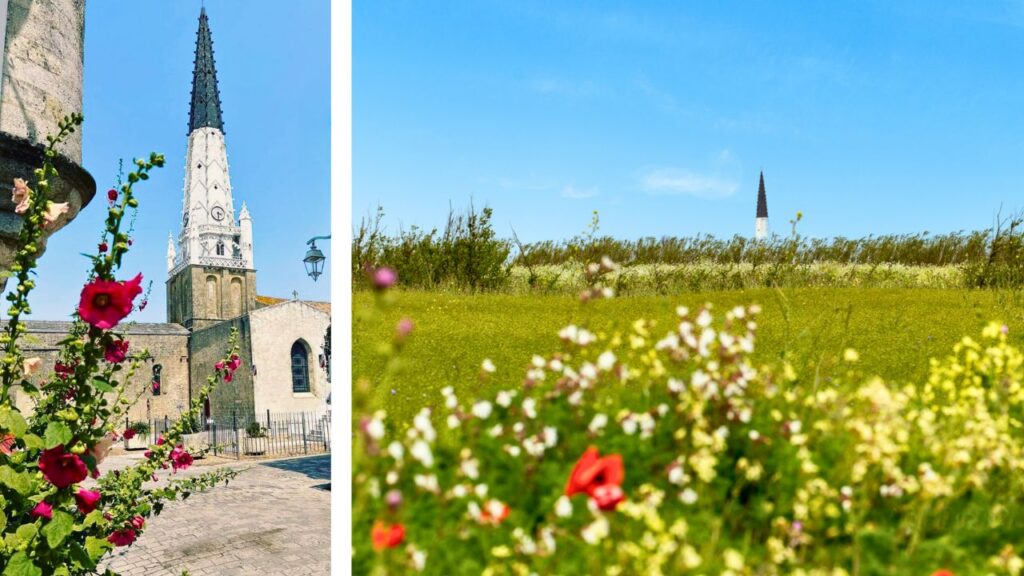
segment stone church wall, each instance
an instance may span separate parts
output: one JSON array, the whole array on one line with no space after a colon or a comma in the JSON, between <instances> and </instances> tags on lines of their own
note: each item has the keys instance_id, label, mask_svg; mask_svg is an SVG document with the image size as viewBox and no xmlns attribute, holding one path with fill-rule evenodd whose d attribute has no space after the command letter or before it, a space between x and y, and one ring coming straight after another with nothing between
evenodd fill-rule
<instances>
[{"instance_id":1,"label":"stone church wall","mask_svg":"<svg viewBox=\"0 0 1024 576\"><path fill-rule=\"evenodd\" d=\"M213 367L225 354L231 330L236 327L239 331L238 353L243 362L242 366L235 374L232 382L221 382L214 390L210 398L210 416L219 426L228 425L234 412L240 418L253 415L251 335L250 321L247 315L193 331L191 342L191 380L194 397L213 372Z\"/></svg>"},{"instance_id":2,"label":"stone church wall","mask_svg":"<svg viewBox=\"0 0 1024 576\"><path fill-rule=\"evenodd\" d=\"M252 344L253 358L257 372L254 381L255 409L257 414L263 414L268 410L276 412L320 411L326 409L326 399L330 389L325 370L321 368L319 360L327 327L330 323L330 315L302 302L290 301L259 309L251 314L253 340ZM310 380L310 393L294 393L292 387L292 367L291 352L293 344L300 340L304 342L308 355L308 372Z\"/></svg>"},{"instance_id":3,"label":"stone church wall","mask_svg":"<svg viewBox=\"0 0 1024 576\"><path fill-rule=\"evenodd\" d=\"M128 328L125 337L130 343L130 352L138 352L145 348L153 356L153 360L143 362L130 380L127 389L127 398L139 399L128 411L129 421L162 420L166 416L172 419L188 408L189 392L188 332L180 326L171 324L139 324ZM25 357L37 356L43 358L43 367L35 377L40 380L48 379L57 358L57 343L65 338L71 326L70 322L28 321L28 333L24 342ZM154 365L161 365L161 394L153 397L151 385ZM24 394L16 393L16 404L24 411L31 411L31 400Z\"/></svg>"}]
</instances>

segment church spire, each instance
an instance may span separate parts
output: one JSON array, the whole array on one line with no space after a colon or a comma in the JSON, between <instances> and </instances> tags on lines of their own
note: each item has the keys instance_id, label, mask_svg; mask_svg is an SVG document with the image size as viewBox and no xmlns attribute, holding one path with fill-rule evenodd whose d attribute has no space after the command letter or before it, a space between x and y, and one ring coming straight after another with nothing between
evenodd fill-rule
<instances>
[{"instance_id":1,"label":"church spire","mask_svg":"<svg viewBox=\"0 0 1024 576\"><path fill-rule=\"evenodd\" d=\"M757 202L756 218L768 218L766 195L763 170L760 175L760 181Z\"/></svg>"},{"instance_id":2,"label":"church spire","mask_svg":"<svg viewBox=\"0 0 1024 576\"><path fill-rule=\"evenodd\" d=\"M192 87L190 118L190 133L198 128L211 127L224 131L213 51L212 38L204 6L200 12L196 46Z\"/></svg>"}]
</instances>

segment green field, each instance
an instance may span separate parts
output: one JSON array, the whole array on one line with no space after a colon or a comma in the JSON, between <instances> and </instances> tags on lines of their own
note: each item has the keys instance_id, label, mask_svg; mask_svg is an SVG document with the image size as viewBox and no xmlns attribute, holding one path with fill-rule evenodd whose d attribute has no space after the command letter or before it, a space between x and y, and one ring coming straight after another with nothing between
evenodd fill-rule
<instances>
[{"instance_id":1,"label":"green field","mask_svg":"<svg viewBox=\"0 0 1024 576\"><path fill-rule=\"evenodd\" d=\"M926 372L929 358L948 355L953 344L966 335L976 336L987 321L1000 320L1009 326L1012 343L1024 343L1024 292L912 289L814 289L758 290L680 294L676 296L619 298L582 305L574 297L560 296L482 294L470 295L406 291L389 293L389 302L377 313L373 293L361 292L354 294L353 376L369 380L376 404L400 420L408 420L419 408L439 402L439 389L450 384L458 391L469 391L478 386L481 361L489 357L498 368L490 382L504 388L519 383L533 354L548 354L561 348L556 332L569 323L584 325L596 332L622 330L641 317L656 320L665 332L673 324L676 305L695 307L709 301L720 311L735 305L755 302L763 305L754 358L761 363L787 356L804 376L826 378L845 347L859 350L862 371L896 381L919 380ZM412 317L416 327L389 376L385 374L381 343L389 340L399 318Z\"/></svg>"}]
</instances>

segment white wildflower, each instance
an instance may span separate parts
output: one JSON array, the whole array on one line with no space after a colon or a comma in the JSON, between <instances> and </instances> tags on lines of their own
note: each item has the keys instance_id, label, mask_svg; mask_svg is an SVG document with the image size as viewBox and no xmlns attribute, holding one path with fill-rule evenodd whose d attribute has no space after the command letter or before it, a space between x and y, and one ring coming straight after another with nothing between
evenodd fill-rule
<instances>
[{"instance_id":1,"label":"white wildflower","mask_svg":"<svg viewBox=\"0 0 1024 576\"><path fill-rule=\"evenodd\" d=\"M411 456L418 461L425 467L432 467L433 463L433 457L432 452L428 443L422 439L415 442L410 449Z\"/></svg>"},{"instance_id":2,"label":"white wildflower","mask_svg":"<svg viewBox=\"0 0 1024 576\"><path fill-rule=\"evenodd\" d=\"M687 505L692 505L698 500L698 496L696 492L691 488L686 488L680 493L679 498L681 502Z\"/></svg>"},{"instance_id":3,"label":"white wildflower","mask_svg":"<svg viewBox=\"0 0 1024 576\"><path fill-rule=\"evenodd\" d=\"M537 417L536 406L536 400L533 398L525 398L522 403L522 408L524 413L527 417L532 419Z\"/></svg>"},{"instance_id":4,"label":"white wildflower","mask_svg":"<svg viewBox=\"0 0 1024 576\"><path fill-rule=\"evenodd\" d=\"M614 367L616 360L615 354L610 351L605 351L598 357L597 364L597 368L602 371L609 371Z\"/></svg>"},{"instance_id":5,"label":"white wildflower","mask_svg":"<svg viewBox=\"0 0 1024 576\"><path fill-rule=\"evenodd\" d=\"M501 391L497 394L495 402L500 406L504 408L509 407L512 401L513 396L515 395L515 391Z\"/></svg>"},{"instance_id":6,"label":"white wildflower","mask_svg":"<svg viewBox=\"0 0 1024 576\"><path fill-rule=\"evenodd\" d=\"M605 538L609 535L609 524L607 520L604 516L600 516L593 522L583 528L581 535L587 544L595 545Z\"/></svg>"},{"instance_id":7,"label":"white wildflower","mask_svg":"<svg viewBox=\"0 0 1024 576\"><path fill-rule=\"evenodd\" d=\"M485 401L481 401L473 405L472 410L473 415L481 419L487 419L492 412L492 406L490 402Z\"/></svg>"},{"instance_id":8,"label":"white wildflower","mask_svg":"<svg viewBox=\"0 0 1024 576\"><path fill-rule=\"evenodd\" d=\"M588 430L595 433L600 431L607 425L608 419L607 414L599 413L594 416L588 427Z\"/></svg>"},{"instance_id":9,"label":"white wildflower","mask_svg":"<svg viewBox=\"0 0 1024 576\"><path fill-rule=\"evenodd\" d=\"M456 414L450 414L447 418L447 425L449 429L454 429L460 427L460 420Z\"/></svg>"},{"instance_id":10,"label":"white wildflower","mask_svg":"<svg viewBox=\"0 0 1024 576\"><path fill-rule=\"evenodd\" d=\"M494 373L496 369L495 365L489 358L485 358L481 365L482 370L487 373Z\"/></svg>"},{"instance_id":11,"label":"white wildflower","mask_svg":"<svg viewBox=\"0 0 1024 576\"><path fill-rule=\"evenodd\" d=\"M385 434L385 428L382 420L375 417L366 424L366 432L372 440L381 440Z\"/></svg>"},{"instance_id":12,"label":"white wildflower","mask_svg":"<svg viewBox=\"0 0 1024 576\"><path fill-rule=\"evenodd\" d=\"M550 427L544 427L542 432L544 444L549 448L553 447L557 444L558 438L558 432L557 428L548 426Z\"/></svg>"},{"instance_id":13,"label":"white wildflower","mask_svg":"<svg viewBox=\"0 0 1024 576\"><path fill-rule=\"evenodd\" d=\"M397 441L393 441L388 445L387 450L388 454L396 461L401 462L404 456L404 448L402 444Z\"/></svg>"},{"instance_id":14,"label":"white wildflower","mask_svg":"<svg viewBox=\"0 0 1024 576\"><path fill-rule=\"evenodd\" d=\"M567 518L572 515L573 509L571 501L569 497L562 495L557 499L555 506L555 511L556 515L563 518Z\"/></svg>"}]
</instances>

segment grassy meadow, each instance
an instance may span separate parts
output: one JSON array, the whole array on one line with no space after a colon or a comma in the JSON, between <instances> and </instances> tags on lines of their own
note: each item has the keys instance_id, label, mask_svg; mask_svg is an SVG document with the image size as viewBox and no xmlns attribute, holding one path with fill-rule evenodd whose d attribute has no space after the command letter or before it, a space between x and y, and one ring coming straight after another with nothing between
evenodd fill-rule
<instances>
[{"instance_id":1,"label":"grassy meadow","mask_svg":"<svg viewBox=\"0 0 1024 576\"><path fill-rule=\"evenodd\" d=\"M460 392L470 393L478 387L481 362L488 357L497 367L489 381L495 389L520 383L533 354L549 354L560 349L558 330L572 322L600 334L627 330L633 321L642 318L658 321L656 333L669 331L676 326L675 307L681 304L693 308L709 301L720 312L736 305L759 303L762 307L753 359L759 364L787 357L805 378L827 378L847 346L860 352L860 370L896 382L921 380L927 372L929 358L948 356L953 345L966 335L976 335L989 320L1000 320L1009 326L1011 343L1024 343L1024 294L1020 291L929 289L798 288L688 293L657 297L624 297L581 304L575 296L562 295L465 294L398 290L388 294L380 312L374 308L375 293L362 291L354 293L353 346L353 373L356 380L368 380L374 403L399 420L409 420L422 407L438 404L442 387L450 385ZM386 359L380 344L389 341L400 318L411 317L416 327L389 371L385 374Z\"/></svg>"}]
</instances>

